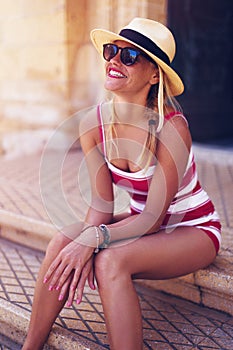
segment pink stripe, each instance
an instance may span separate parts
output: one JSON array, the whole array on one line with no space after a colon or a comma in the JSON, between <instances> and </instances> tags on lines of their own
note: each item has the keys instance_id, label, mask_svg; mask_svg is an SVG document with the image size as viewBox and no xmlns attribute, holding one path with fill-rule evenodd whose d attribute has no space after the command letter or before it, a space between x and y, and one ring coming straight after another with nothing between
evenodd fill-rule
<instances>
[{"instance_id":1,"label":"pink stripe","mask_svg":"<svg viewBox=\"0 0 233 350\"><path fill-rule=\"evenodd\" d=\"M181 201L187 198L189 198L194 195L201 191L202 191L202 189L198 180L194 188L189 192L185 193L185 194L178 197L174 197L171 203L171 205L172 205ZM182 189L180 188L179 187L178 192ZM191 182L191 179L190 180Z\"/></svg>"},{"instance_id":2,"label":"pink stripe","mask_svg":"<svg viewBox=\"0 0 233 350\"><path fill-rule=\"evenodd\" d=\"M130 194L133 199L137 202L141 204L146 204L147 197L151 180L153 175L147 177L131 178L130 173L124 172L124 174L117 174L117 168L114 170L110 169L112 177L113 182L118 185L126 189ZM174 223L192 220L209 214L214 211L214 207L212 203L206 195L200 197L200 202L202 199L202 202L194 204L196 208L185 208L185 211L182 212L181 210L171 214L167 213L164 219L163 225L174 222ZM193 157L191 163L187 169L178 191L178 192L184 189L185 192L185 187L189 185L196 174L196 166ZM203 191L203 190L198 180L194 188L191 191L173 199L172 204L178 203L183 200L187 200L193 196L195 200L195 195ZM101 141L104 155L106 157L105 143L104 132L104 128L101 116L101 106L98 104L97 113ZM173 112L164 117L168 120L174 116L181 113ZM132 213L138 213L138 208L131 208ZM144 194L137 193L137 191L146 193Z\"/></svg>"},{"instance_id":3,"label":"pink stripe","mask_svg":"<svg viewBox=\"0 0 233 350\"><path fill-rule=\"evenodd\" d=\"M127 188L132 192L132 189L138 190L139 191L148 192L150 183L151 181L151 177L149 178L133 179L129 177L124 176L124 177L114 172L112 172L112 178L115 184L118 184L119 186L123 186Z\"/></svg>"},{"instance_id":4,"label":"pink stripe","mask_svg":"<svg viewBox=\"0 0 233 350\"><path fill-rule=\"evenodd\" d=\"M213 232L212 232L206 228L207 229L199 228L201 229L209 236L213 243L215 247L216 253L218 253L220 246L219 240L218 239Z\"/></svg>"},{"instance_id":5,"label":"pink stripe","mask_svg":"<svg viewBox=\"0 0 233 350\"><path fill-rule=\"evenodd\" d=\"M196 173L196 166L194 162L194 160L192 160L192 162L189 168L187 169L185 174L183 178L180 186L179 191L186 187L194 177Z\"/></svg>"},{"instance_id":6,"label":"pink stripe","mask_svg":"<svg viewBox=\"0 0 233 350\"><path fill-rule=\"evenodd\" d=\"M163 117L167 120L169 120L173 117L178 114L181 114L177 111L172 111L174 112L171 112Z\"/></svg>"},{"instance_id":7,"label":"pink stripe","mask_svg":"<svg viewBox=\"0 0 233 350\"><path fill-rule=\"evenodd\" d=\"M167 213L163 221L162 225L167 225L168 221L169 221L169 225L173 223L174 222L175 223L193 220L203 216L205 216L214 212L214 208L213 204L209 199L207 202L192 210L188 210L188 209L183 213L175 212L177 213L171 214Z\"/></svg>"}]
</instances>

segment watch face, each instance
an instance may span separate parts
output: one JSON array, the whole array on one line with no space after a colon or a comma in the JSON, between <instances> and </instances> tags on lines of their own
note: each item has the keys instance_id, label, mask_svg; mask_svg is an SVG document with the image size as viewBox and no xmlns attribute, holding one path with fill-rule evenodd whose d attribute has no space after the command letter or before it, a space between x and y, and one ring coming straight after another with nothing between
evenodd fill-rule
<instances>
[{"instance_id":1,"label":"watch face","mask_svg":"<svg viewBox=\"0 0 233 350\"><path fill-rule=\"evenodd\" d=\"M102 247L107 248L108 244L109 246L110 240L110 233L108 227L104 224L102 224L98 227L100 228L102 232L104 237L104 241L102 245Z\"/></svg>"}]
</instances>

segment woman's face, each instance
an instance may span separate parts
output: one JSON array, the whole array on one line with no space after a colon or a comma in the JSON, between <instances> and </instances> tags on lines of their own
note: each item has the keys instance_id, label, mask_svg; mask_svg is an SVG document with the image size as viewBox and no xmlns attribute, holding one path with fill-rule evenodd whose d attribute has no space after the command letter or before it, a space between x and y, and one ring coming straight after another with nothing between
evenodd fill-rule
<instances>
[{"instance_id":1,"label":"woman's face","mask_svg":"<svg viewBox=\"0 0 233 350\"><path fill-rule=\"evenodd\" d=\"M113 92L124 93L130 94L131 92L135 96L139 93L145 93L146 97L151 86L152 85L158 83L158 70L154 64L146 59L143 55L139 55L135 63L129 66L125 65L121 62L120 55L120 49L116 56L111 59L105 66L106 70L105 88ZM121 48L127 47L131 47L136 49L138 48L133 45L123 41L117 41L113 43L117 45Z\"/></svg>"}]
</instances>

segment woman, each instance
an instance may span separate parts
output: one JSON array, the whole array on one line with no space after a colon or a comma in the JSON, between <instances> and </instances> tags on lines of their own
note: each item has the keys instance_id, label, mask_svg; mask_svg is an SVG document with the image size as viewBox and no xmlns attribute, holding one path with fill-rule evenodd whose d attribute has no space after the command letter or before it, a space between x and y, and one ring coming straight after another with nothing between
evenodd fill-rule
<instances>
[{"instance_id":1,"label":"woman","mask_svg":"<svg viewBox=\"0 0 233 350\"><path fill-rule=\"evenodd\" d=\"M163 24L143 18L135 18L118 34L98 29L92 31L91 38L96 48L103 56L106 62L105 88L113 93L114 97L112 101L103 103L90 111L80 125L81 143L86 159L91 182L92 200L85 221L66 228L55 236L49 244L37 281L29 331L23 349L41 349L58 314L66 302L70 306L77 292L77 303L81 302L84 285L87 279L90 287L94 290L96 280L103 307L111 350L135 350L143 348L142 320L139 302L132 281L136 279L167 279L187 274L209 265L215 258L221 243L219 218L210 200L199 184L191 147L191 138L187 122L173 96L183 93L183 83L170 65L175 53L175 42L171 33ZM113 182L130 193L130 211L114 217L114 199Z\"/></svg>"}]
</instances>

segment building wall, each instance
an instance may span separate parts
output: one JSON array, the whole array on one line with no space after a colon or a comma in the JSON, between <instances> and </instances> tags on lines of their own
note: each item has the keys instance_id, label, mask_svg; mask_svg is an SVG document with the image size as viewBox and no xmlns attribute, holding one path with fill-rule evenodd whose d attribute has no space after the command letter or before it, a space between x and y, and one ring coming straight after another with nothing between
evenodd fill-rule
<instances>
[{"instance_id":1,"label":"building wall","mask_svg":"<svg viewBox=\"0 0 233 350\"><path fill-rule=\"evenodd\" d=\"M72 64L72 68L70 72L71 76L71 86L70 90L71 94L71 106L73 111L99 102L104 97L105 93L102 87L104 78L103 71L103 66L102 59L96 51L90 41L89 34L92 29L97 28L102 28L117 32L132 19L137 16L146 17L166 23L167 9L167 0L126 0L104 0L92 1L86 1L87 6L83 37L78 48L72 52L73 56L69 60Z\"/></svg>"},{"instance_id":2,"label":"building wall","mask_svg":"<svg viewBox=\"0 0 233 350\"><path fill-rule=\"evenodd\" d=\"M1 67L0 76L1 114L5 117L10 118L14 118L33 124L42 124L55 123L65 108L65 100L67 93L66 81L67 77L66 32L65 22L66 10L64 1L51 1L42 0L33 2L27 1L12 0L5 2L2 1L0 6L1 20Z\"/></svg>"},{"instance_id":3,"label":"building wall","mask_svg":"<svg viewBox=\"0 0 233 350\"><path fill-rule=\"evenodd\" d=\"M103 97L104 93L102 86L103 78L102 61L90 42L89 35L90 30L97 27L117 31L135 16L143 16L164 22L166 21L166 0L151 1L147 0L95 0L11 0L5 1L1 0L0 5L0 137L8 132L26 130L34 130L46 128L52 128L75 111L97 102Z\"/></svg>"}]
</instances>

